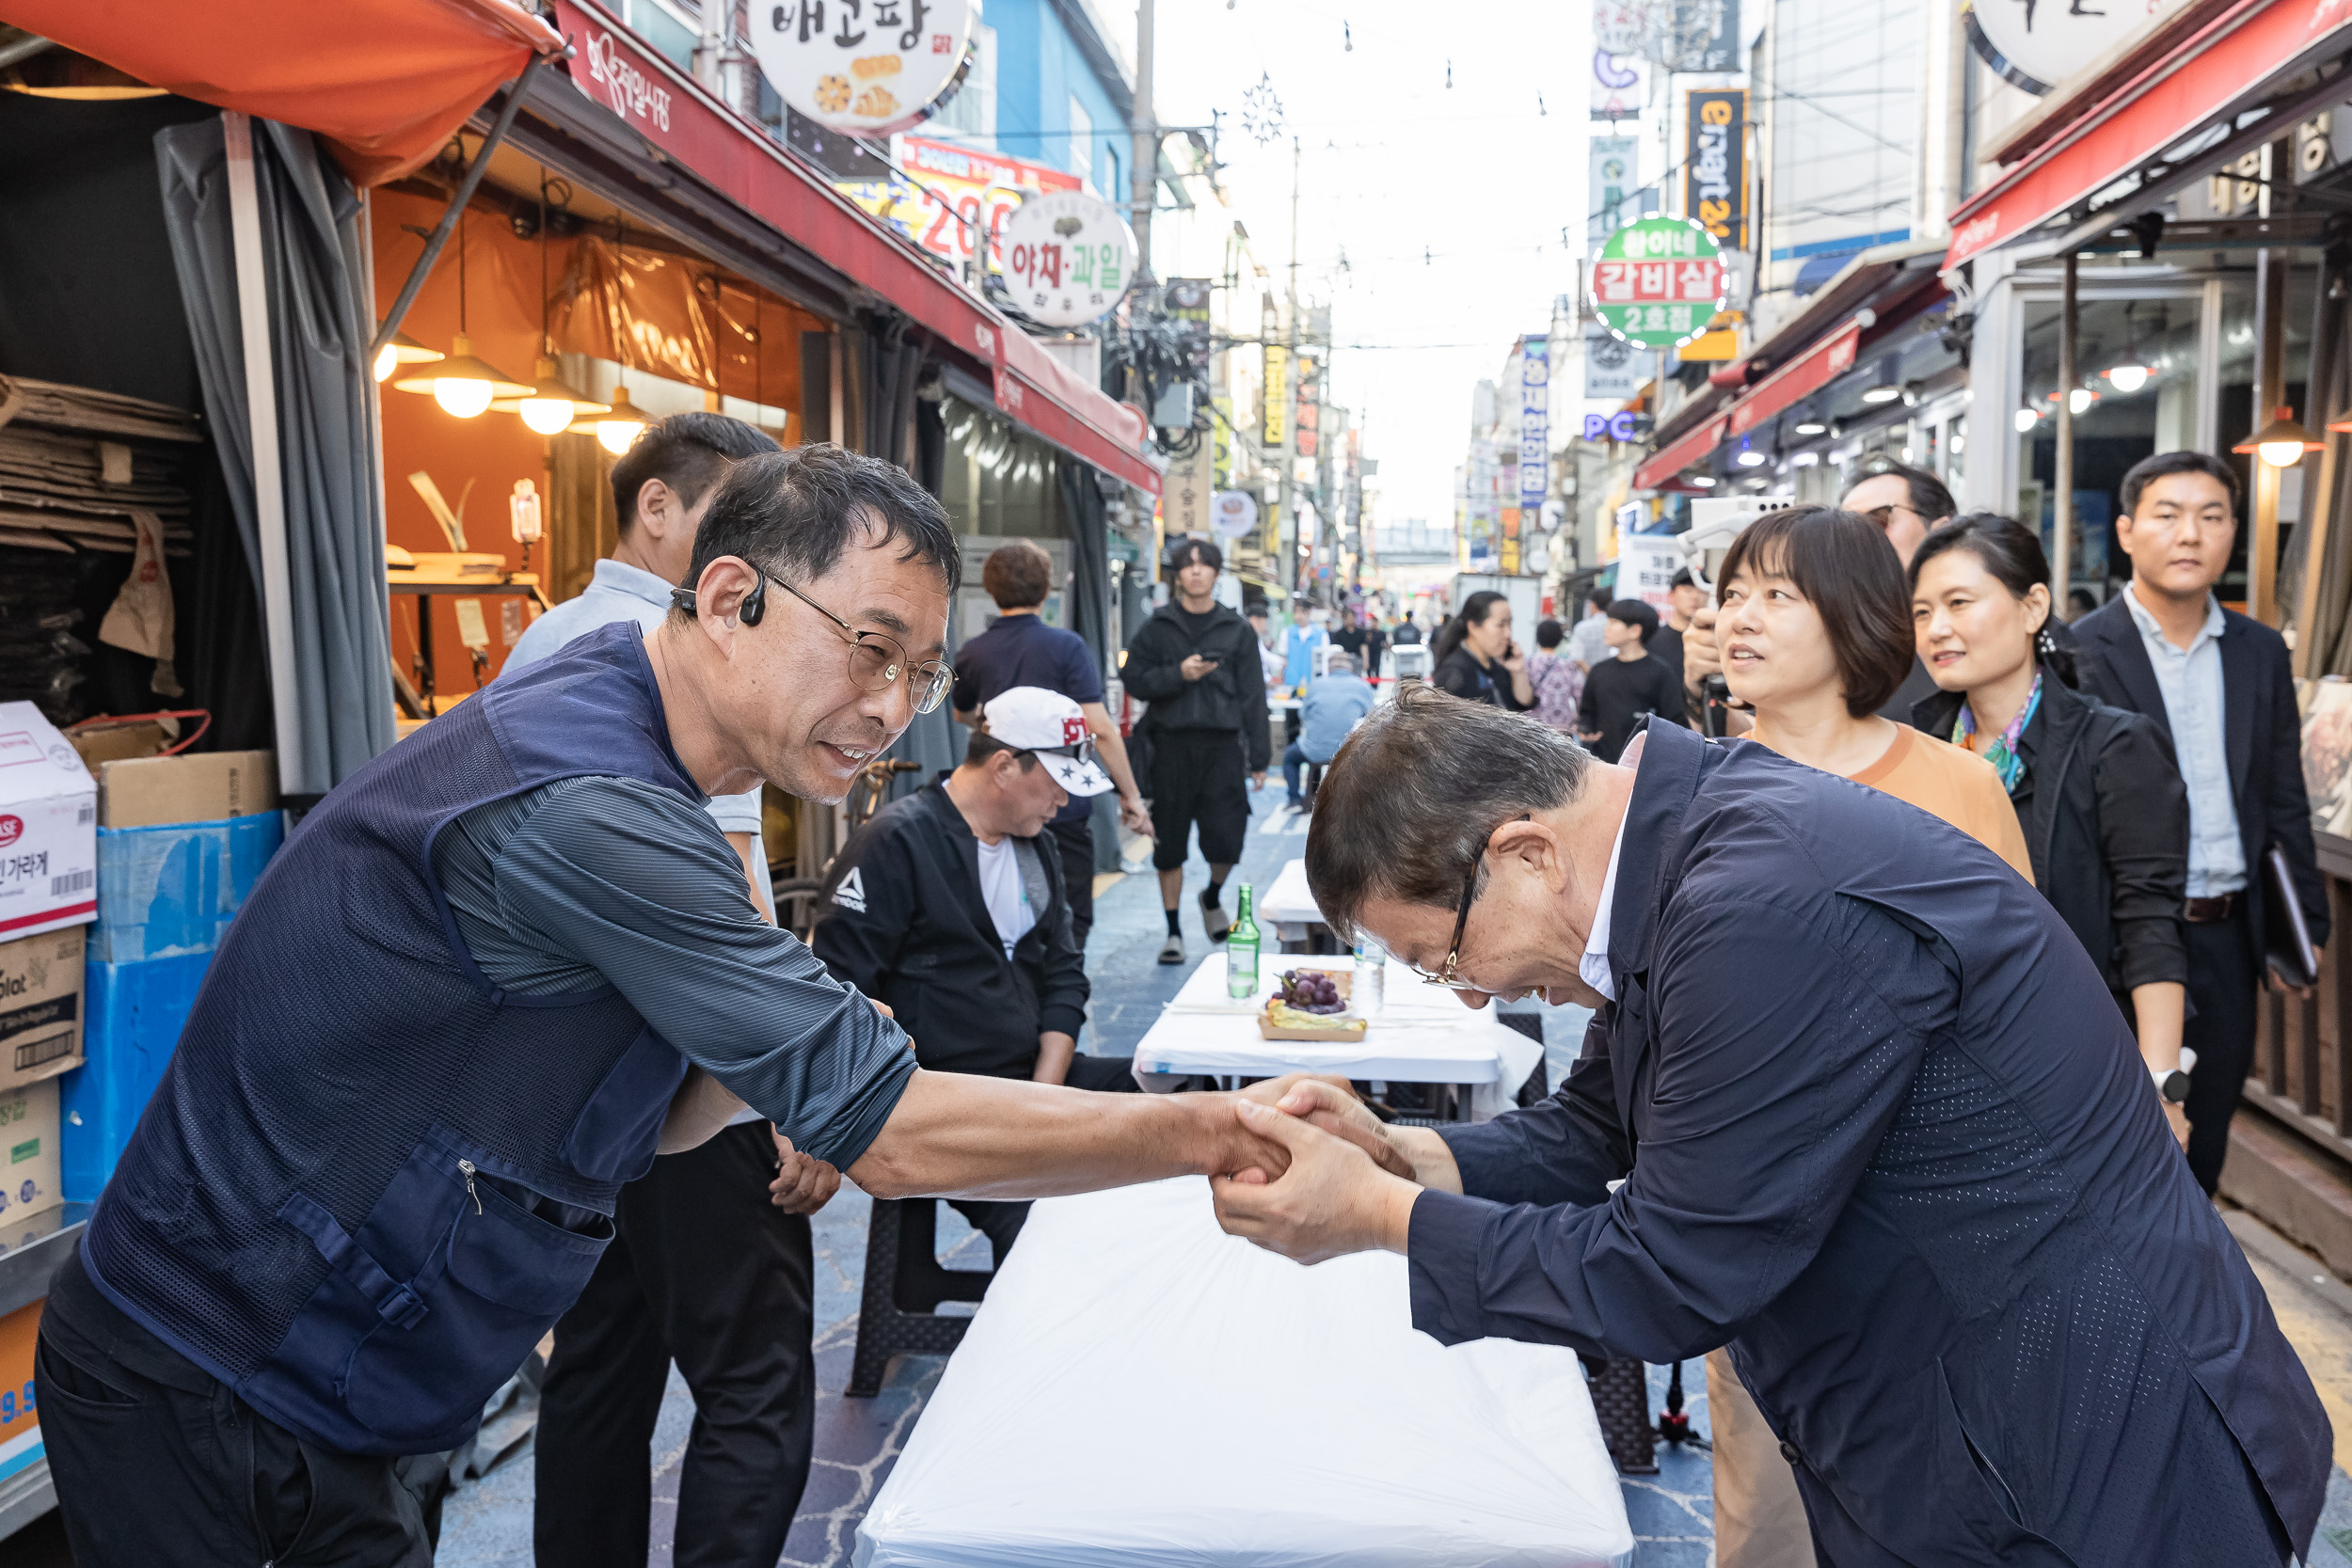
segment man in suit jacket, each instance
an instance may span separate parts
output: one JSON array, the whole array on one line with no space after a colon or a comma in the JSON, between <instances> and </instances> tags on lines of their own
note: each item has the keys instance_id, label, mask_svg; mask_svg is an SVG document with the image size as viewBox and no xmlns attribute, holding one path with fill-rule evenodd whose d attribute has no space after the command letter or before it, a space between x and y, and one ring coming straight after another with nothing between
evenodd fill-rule
<instances>
[{"instance_id":1,"label":"man in suit jacket","mask_svg":"<svg viewBox=\"0 0 2352 1568\"><path fill-rule=\"evenodd\" d=\"M2273 628L2220 607L2212 591L2229 562L2236 531L2237 477L2227 464L2200 452L2175 451L2145 459L2124 476L2118 534L2134 565L2131 584L2074 627L2105 668L2106 700L2147 715L2166 729L2188 790L2191 818L2186 908L2190 1012L2183 1042L2196 1053L2185 1101L2190 1168L2208 1194L2216 1190L2227 1152L2229 1129L2252 1056L2257 1000L2270 923L2286 917L2268 904L2264 858L2274 847L2284 853L2314 945L2325 942L2330 922L2315 857L2299 752L2299 721L2287 647Z\"/></svg>"},{"instance_id":2,"label":"man in suit jacket","mask_svg":"<svg viewBox=\"0 0 2352 1568\"><path fill-rule=\"evenodd\" d=\"M1737 741L1716 746L1676 725L1651 725L1635 768L1606 766L1533 720L1413 690L1370 716L1332 765L1306 849L1310 887L1341 941L1361 929L1477 1004L1533 989L1598 1007L1581 1057L1554 1098L1477 1126L1384 1128L1342 1090L1310 1080L1273 1083L1235 1115L1289 1148L1290 1166L1269 1184L1248 1170L1213 1184L1225 1227L1307 1260L1376 1246L1406 1255L1413 1323L1448 1344L1494 1335L1662 1363L1724 1345L1795 1469L1820 1562L1838 1568L2280 1563L2310 1541L2330 1469L2328 1418L2236 1243L2188 1175L2132 1038L2098 969L2044 899L1976 840L1904 802ZM1369 1148L1411 1160L1415 1181L1377 1169Z\"/></svg>"}]
</instances>

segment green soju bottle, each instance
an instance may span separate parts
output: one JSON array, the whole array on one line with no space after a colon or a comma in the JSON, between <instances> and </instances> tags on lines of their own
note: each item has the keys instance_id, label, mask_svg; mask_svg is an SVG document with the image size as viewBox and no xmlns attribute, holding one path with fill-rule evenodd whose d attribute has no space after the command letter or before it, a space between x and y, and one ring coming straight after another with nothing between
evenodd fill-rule
<instances>
[{"instance_id":1,"label":"green soju bottle","mask_svg":"<svg viewBox=\"0 0 2352 1568\"><path fill-rule=\"evenodd\" d=\"M1248 884L1242 884L1239 889L1236 918L1227 938L1228 974L1227 979L1229 997L1245 1000L1255 995L1259 978L1260 931L1252 912L1252 890Z\"/></svg>"}]
</instances>

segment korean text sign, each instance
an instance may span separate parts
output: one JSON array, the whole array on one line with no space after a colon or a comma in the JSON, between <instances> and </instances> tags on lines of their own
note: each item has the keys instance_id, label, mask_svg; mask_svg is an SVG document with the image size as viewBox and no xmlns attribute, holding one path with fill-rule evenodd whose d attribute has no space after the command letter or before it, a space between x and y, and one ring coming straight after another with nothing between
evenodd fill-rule
<instances>
[{"instance_id":1,"label":"korean text sign","mask_svg":"<svg viewBox=\"0 0 2352 1568\"><path fill-rule=\"evenodd\" d=\"M1594 267L1593 298L1597 315L1614 336L1638 346L1656 349L1679 347L1703 332L1724 304L1724 272L1719 244L1694 218L1645 218L1612 233Z\"/></svg>"},{"instance_id":2,"label":"korean text sign","mask_svg":"<svg viewBox=\"0 0 2352 1568\"><path fill-rule=\"evenodd\" d=\"M1549 468L1549 343L1546 338L1531 337L1523 341L1519 392L1518 509L1531 518L1540 512L1548 489Z\"/></svg>"}]
</instances>

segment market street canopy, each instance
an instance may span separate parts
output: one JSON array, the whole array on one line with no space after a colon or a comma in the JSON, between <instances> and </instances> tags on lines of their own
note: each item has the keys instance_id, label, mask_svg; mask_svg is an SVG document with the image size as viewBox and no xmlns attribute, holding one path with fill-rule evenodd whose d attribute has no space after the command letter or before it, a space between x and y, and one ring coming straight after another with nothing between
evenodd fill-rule
<instances>
[{"instance_id":1,"label":"market street canopy","mask_svg":"<svg viewBox=\"0 0 2352 1568\"><path fill-rule=\"evenodd\" d=\"M562 39L536 17L501 0L210 0L195 6L158 0L11 0L8 22L175 94L230 110L310 130L324 138L341 169L361 187L385 183L430 162L498 87L517 77L532 56L561 54Z\"/></svg>"}]
</instances>

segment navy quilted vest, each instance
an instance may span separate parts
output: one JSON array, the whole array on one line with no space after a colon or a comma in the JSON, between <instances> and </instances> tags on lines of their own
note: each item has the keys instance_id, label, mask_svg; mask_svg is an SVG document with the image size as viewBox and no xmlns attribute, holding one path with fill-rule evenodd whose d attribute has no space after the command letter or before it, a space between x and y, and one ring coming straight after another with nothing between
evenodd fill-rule
<instances>
[{"instance_id":1,"label":"navy quilted vest","mask_svg":"<svg viewBox=\"0 0 2352 1568\"><path fill-rule=\"evenodd\" d=\"M506 995L473 965L429 867L433 835L470 807L572 775L624 776L704 800L673 753L639 630L626 624L598 630L438 718L342 784L305 820L266 871L220 945L167 1069L96 1210L82 1249L90 1277L117 1305L272 1418L334 1450L393 1454L447 1449L471 1433L485 1402L577 1296L611 1238L614 1195L647 1168L684 1061L612 988L540 997Z\"/></svg>"}]
</instances>

